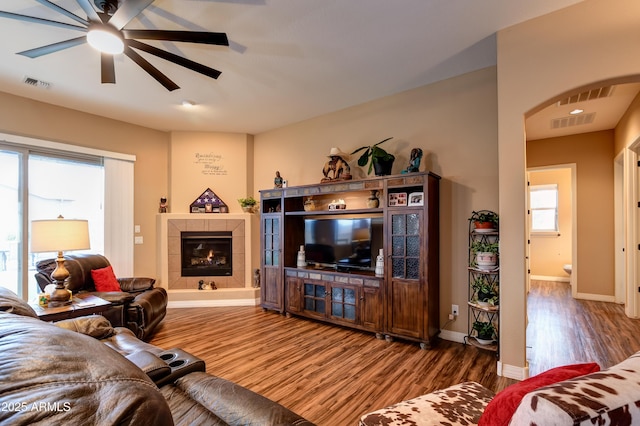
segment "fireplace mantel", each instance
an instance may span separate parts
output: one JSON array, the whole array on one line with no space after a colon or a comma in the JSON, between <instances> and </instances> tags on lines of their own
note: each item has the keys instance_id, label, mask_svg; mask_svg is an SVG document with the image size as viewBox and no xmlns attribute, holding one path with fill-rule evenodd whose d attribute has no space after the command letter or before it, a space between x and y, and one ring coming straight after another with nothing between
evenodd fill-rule
<instances>
[{"instance_id":1,"label":"fireplace mantel","mask_svg":"<svg viewBox=\"0 0 640 426\"><path fill-rule=\"evenodd\" d=\"M163 213L157 215L158 255L158 284L166 289L169 295L169 307L241 306L253 306L259 304L259 288L254 288L254 270L259 267L259 251L256 244L252 244L252 237L259 234L259 219L255 214L243 213ZM182 277L180 273L180 235L181 231L231 231L233 242L233 275L229 277ZM216 283L217 290L198 290L198 282L201 278L206 282L212 281Z\"/></svg>"}]
</instances>

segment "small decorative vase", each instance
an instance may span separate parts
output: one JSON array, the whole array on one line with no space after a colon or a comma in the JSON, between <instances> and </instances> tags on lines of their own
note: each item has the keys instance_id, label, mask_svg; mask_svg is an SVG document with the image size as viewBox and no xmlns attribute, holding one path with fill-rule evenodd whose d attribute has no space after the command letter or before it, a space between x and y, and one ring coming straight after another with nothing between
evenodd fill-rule
<instances>
[{"instance_id":1,"label":"small decorative vase","mask_svg":"<svg viewBox=\"0 0 640 426\"><path fill-rule=\"evenodd\" d=\"M379 207L379 200L377 196L379 191L375 190L371 190L371 194L367 201L367 206L370 208L375 208Z\"/></svg>"},{"instance_id":2,"label":"small decorative vase","mask_svg":"<svg viewBox=\"0 0 640 426\"><path fill-rule=\"evenodd\" d=\"M384 275L384 262L383 249L380 249L378 255L376 259L375 274L376 276L381 277Z\"/></svg>"},{"instance_id":3,"label":"small decorative vase","mask_svg":"<svg viewBox=\"0 0 640 426\"><path fill-rule=\"evenodd\" d=\"M297 267L299 268L303 268L307 266L306 263L306 258L304 249L304 245L300 245L300 250L298 251L297 258Z\"/></svg>"}]
</instances>

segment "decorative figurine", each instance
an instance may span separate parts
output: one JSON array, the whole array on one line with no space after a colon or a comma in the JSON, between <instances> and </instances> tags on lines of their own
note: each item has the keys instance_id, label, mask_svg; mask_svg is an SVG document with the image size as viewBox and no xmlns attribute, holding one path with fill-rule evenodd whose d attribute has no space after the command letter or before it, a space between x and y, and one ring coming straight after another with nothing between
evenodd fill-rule
<instances>
[{"instance_id":1,"label":"decorative figurine","mask_svg":"<svg viewBox=\"0 0 640 426\"><path fill-rule=\"evenodd\" d=\"M411 150L410 162L406 169L401 172L402 174L409 173L418 172L423 154L422 148L415 148Z\"/></svg>"},{"instance_id":2,"label":"decorative figurine","mask_svg":"<svg viewBox=\"0 0 640 426\"><path fill-rule=\"evenodd\" d=\"M253 277L253 287L255 288L259 288L260 286L260 269L255 269Z\"/></svg>"},{"instance_id":3,"label":"decorative figurine","mask_svg":"<svg viewBox=\"0 0 640 426\"><path fill-rule=\"evenodd\" d=\"M207 283L204 282L204 280L199 280L199 284L198 289L201 290L215 290L218 288L217 287L214 281L211 281Z\"/></svg>"},{"instance_id":4,"label":"decorative figurine","mask_svg":"<svg viewBox=\"0 0 640 426\"><path fill-rule=\"evenodd\" d=\"M276 175L274 179L274 188L282 188L283 186L284 179L281 176L279 171L276 171Z\"/></svg>"},{"instance_id":5,"label":"decorative figurine","mask_svg":"<svg viewBox=\"0 0 640 426\"><path fill-rule=\"evenodd\" d=\"M168 206L167 203L167 198L163 197L161 199L160 197L159 212L160 213L167 213Z\"/></svg>"},{"instance_id":6,"label":"decorative figurine","mask_svg":"<svg viewBox=\"0 0 640 426\"><path fill-rule=\"evenodd\" d=\"M332 147L329 156L330 160L325 165L323 169L324 178L320 182L325 182L339 180L348 180L352 179L350 172L350 167L347 162L349 159L349 154L344 153L338 147Z\"/></svg>"}]
</instances>

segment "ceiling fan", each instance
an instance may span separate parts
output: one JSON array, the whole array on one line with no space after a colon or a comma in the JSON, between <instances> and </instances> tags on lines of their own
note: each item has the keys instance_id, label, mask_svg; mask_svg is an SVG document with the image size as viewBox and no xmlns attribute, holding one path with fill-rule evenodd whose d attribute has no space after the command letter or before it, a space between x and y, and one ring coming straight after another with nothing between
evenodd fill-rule
<instances>
[{"instance_id":1,"label":"ceiling fan","mask_svg":"<svg viewBox=\"0 0 640 426\"><path fill-rule=\"evenodd\" d=\"M123 53L147 72L168 90L172 91L180 87L132 49L137 49L215 79L222 73L214 69L169 52L141 42L136 39L171 41L229 46L226 33L190 31L179 31L134 29L130 30L123 28L155 0L93 0L97 10L91 5L90 0L75 0L88 17L85 19L48 0L35 0L39 3L79 23L78 25L8 12L0 11L0 17L70 29L86 33L82 36L16 53L31 58L35 58L87 43L101 51L101 83L115 83L114 55Z\"/></svg>"}]
</instances>

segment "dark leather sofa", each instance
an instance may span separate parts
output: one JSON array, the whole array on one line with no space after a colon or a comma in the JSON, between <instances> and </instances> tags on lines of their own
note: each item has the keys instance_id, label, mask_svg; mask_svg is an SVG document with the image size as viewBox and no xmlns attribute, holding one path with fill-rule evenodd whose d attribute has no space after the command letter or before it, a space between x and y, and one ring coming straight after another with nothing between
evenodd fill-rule
<instances>
[{"instance_id":1,"label":"dark leather sofa","mask_svg":"<svg viewBox=\"0 0 640 426\"><path fill-rule=\"evenodd\" d=\"M37 319L32 309L10 291L0 287L0 424L23 425L32 424L115 425L281 425L314 426L310 422L279 404L238 385L206 373L204 362L178 349L164 350L137 339L129 329L112 326L104 317L97 315L66 320L53 324Z\"/></svg>"},{"instance_id":2,"label":"dark leather sofa","mask_svg":"<svg viewBox=\"0 0 640 426\"><path fill-rule=\"evenodd\" d=\"M70 274L66 287L75 294L80 293L90 293L112 303L112 307L103 314L111 323L115 327L126 327L133 331L138 338L147 340L157 326L165 316L168 299L166 289L154 287L155 279L138 277L132 278L117 278L123 292L97 292L90 270L106 268L111 265L106 257L98 254L80 254L78 255L65 255L65 265ZM52 283L51 274L56 268L56 259L46 259L36 263L36 280L41 290Z\"/></svg>"}]
</instances>

